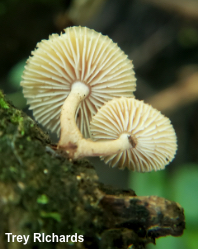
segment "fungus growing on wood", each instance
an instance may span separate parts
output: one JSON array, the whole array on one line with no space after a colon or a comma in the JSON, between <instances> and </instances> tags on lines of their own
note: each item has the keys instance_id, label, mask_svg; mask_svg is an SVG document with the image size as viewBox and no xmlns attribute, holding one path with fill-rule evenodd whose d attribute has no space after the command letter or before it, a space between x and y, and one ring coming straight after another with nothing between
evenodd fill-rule
<instances>
[{"instance_id":1,"label":"fungus growing on wood","mask_svg":"<svg viewBox=\"0 0 198 249\"><path fill-rule=\"evenodd\" d=\"M125 96L126 97L132 97L136 86L132 62L127 57L124 53L110 38L85 27L73 27L65 29L65 33L60 35L56 34L51 35L48 40L43 40L37 44L37 48L32 52L32 56L28 60L22 78L21 86L23 87L23 92L36 120L49 129L59 135L61 129L61 137L59 143L60 148L71 141L75 141L77 136L81 136L80 131L84 137L90 137L89 124L92 117L101 106L107 101L115 97ZM76 122L79 129L75 126Z\"/></svg>"},{"instance_id":2,"label":"fungus growing on wood","mask_svg":"<svg viewBox=\"0 0 198 249\"><path fill-rule=\"evenodd\" d=\"M49 40L44 40L37 45L37 49L33 52L26 65L21 86L36 119L42 124L53 131L61 132L58 148L65 151L70 159L76 159L87 156L100 156L105 162L109 162L111 166L126 167L133 170L142 171L147 171L163 169L174 157L177 148L175 133L169 119L165 117L159 112L150 106L132 98L136 86L132 63L116 44L106 36L84 27L73 27L65 29L65 33L60 35L54 34L49 37ZM91 122L91 129L92 137L95 141L85 138L90 136L90 121L92 117L99 109L98 113L94 116Z\"/></svg>"},{"instance_id":3,"label":"fungus growing on wood","mask_svg":"<svg viewBox=\"0 0 198 249\"><path fill-rule=\"evenodd\" d=\"M112 167L117 166L122 169L126 167L131 170L143 172L164 169L166 165L171 162L175 155L177 147L176 134L168 118L163 115L158 111L142 101L137 100L133 98L129 98L121 97L122 98L112 100L108 102L98 110L97 114L92 119L90 128L93 139L98 142L113 141L117 139L123 134L127 134L132 148L107 156L102 155L101 157L105 162L110 164Z\"/></svg>"}]
</instances>

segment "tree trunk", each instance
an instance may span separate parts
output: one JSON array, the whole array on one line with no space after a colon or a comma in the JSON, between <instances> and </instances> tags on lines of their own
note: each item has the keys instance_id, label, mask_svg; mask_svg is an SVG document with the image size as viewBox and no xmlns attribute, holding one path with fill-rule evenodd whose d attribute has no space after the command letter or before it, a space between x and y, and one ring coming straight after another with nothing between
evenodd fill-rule
<instances>
[{"instance_id":1,"label":"tree trunk","mask_svg":"<svg viewBox=\"0 0 198 249\"><path fill-rule=\"evenodd\" d=\"M98 180L94 167L86 160L71 162L57 151L53 151L48 135L43 132L32 119L5 100L4 96L0 91L0 218L0 249L13 249L24 248L25 239L18 243L15 236L15 242L8 242L8 238L13 239L8 233L15 235L30 235L25 249L33 249L90 248L98 249L139 248L145 248L147 243L155 243L156 238L167 235L178 236L182 235L185 225L183 208L177 203L155 196L137 197L133 190L122 190L103 185ZM34 239L37 233L43 233L40 239ZM56 241L50 243L45 241L50 239ZM81 243L79 235L83 235Z\"/></svg>"}]
</instances>

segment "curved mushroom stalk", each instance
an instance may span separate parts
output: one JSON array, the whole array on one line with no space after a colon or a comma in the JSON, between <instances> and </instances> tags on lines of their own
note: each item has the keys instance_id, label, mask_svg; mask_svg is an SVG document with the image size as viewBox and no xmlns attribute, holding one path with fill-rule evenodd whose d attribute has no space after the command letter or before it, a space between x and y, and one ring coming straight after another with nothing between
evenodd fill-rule
<instances>
[{"instance_id":1,"label":"curved mushroom stalk","mask_svg":"<svg viewBox=\"0 0 198 249\"><path fill-rule=\"evenodd\" d=\"M82 100L83 100L88 96L89 92L89 87L85 84L81 82L76 82L71 86L71 91L65 101L62 107L60 118L61 131L60 138L58 145L58 148L63 147L68 144L75 144L80 140L82 139L82 135L76 124L75 120L75 116L77 108Z\"/></svg>"},{"instance_id":2,"label":"curved mushroom stalk","mask_svg":"<svg viewBox=\"0 0 198 249\"><path fill-rule=\"evenodd\" d=\"M74 159L78 159L80 158L90 156L88 157L101 156L108 156L114 154L122 153L124 151L132 148L132 145L130 139L130 135L126 133L122 133L119 138L114 140L99 142L101 141L96 142L89 139L87 139L81 138L82 134L75 136L76 140L76 142L72 142L68 141L67 143L63 144L58 143L58 148L66 152L67 153L69 158ZM74 136L71 137L74 138Z\"/></svg>"},{"instance_id":3,"label":"curved mushroom stalk","mask_svg":"<svg viewBox=\"0 0 198 249\"><path fill-rule=\"evenodd\" d=\"M131 143L130 134L124 133L120 135L118 139L112 141L96 142L92 141L88 139L84 139L82 134L78 128L75 121L75 116L76 110L80 103L82 101L86 98L89 93L89 87L85 84L81 82L75 82L72 86L71 91L64 103L62 107L60 119L61 127L61 132L60 139L58 143L58 148L67 152L69 158L75 159L87 156L106 156L119 153L127 149L131 148L132 144Z\"/></svg>"}]
</instances>

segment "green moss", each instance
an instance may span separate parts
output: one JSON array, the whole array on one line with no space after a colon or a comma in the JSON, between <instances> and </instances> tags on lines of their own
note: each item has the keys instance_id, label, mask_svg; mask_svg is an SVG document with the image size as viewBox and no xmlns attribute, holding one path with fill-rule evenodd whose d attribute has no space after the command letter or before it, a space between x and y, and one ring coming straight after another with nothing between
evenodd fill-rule
<instances>
[{"instance_id":1,"label":"green moss","mask_svg":"<svg viewBox=\"0 0 198 249\"><path fill-rule=\"evenodd\" d=\"M40 214L42 218L51 218L59 222L61 222L61 215L59 213L55 212L49 212L41 211Z\"/></svg>"},{"instance_id":2,"label":"green moss","mask_svg":"<svg viewBox=\"0 0 198 249\"><path fill-rule=\"evenodd\" d=\"M17 168L16 168L12 166L9 167L11 173L17 173L18 172Z\"/></svg>"},{"instance_id":3,"label":"green moss","mask_svg":"<svg viewBox=\"0 0 198 249\"><path fill-rule=\"evenodd\" d=\"M23 117L21 117L21 112L19 111L15 111L17 112L13 113L13 115L12 115L10 120L11 120L12 123L19 123L23 122Z\"/></svg>"},{"instance_id":4,"label":"green moss","mask_svg":"<svg viewBox=\"0 0 198 249\"><path fill-rule=\"evenodd\" d=\"M24 136L25 132L23 129L21 132L21 136Z\"/></svg>"},{"instance_id":5,"label":"green moss","mask_svg":"<svg viewBox=\"0 0 198 249\"><path fill-rule=\"evenodd\" d=\"M31 141L31 137L29 136L25 139L27 139L27 141Z\"/></svg>"},{"instance_id":6,"label":"green moss","mask_svg":"<svg viewBox=\"0 0 198 249\"><path fill-rule=\"evenodd\" d=\"M5 102L1 95L0 96L0 107L5 109L9 109L9 105Z\"/></svg>"},{"instance_id":7,"label":"green moss","mask_svg":"<svg viewBox=\"0 0 198 249\"><path fill-rule=\"evenodd\" d=\"M37 203L42 204L47 204L49 201L48 197L44 194L40 196L37 198Z\"/></svg>"},{"instance_id":8,"label":"green moss","mask_svg":"<svg viewBox=\"0 0 198 249\"><path fill-rule=\"evenodd\" d=\"M23 145L21 143L19 146L19 149L23 150L21 149L23 149Z\"/></svg>"}]
</instances>

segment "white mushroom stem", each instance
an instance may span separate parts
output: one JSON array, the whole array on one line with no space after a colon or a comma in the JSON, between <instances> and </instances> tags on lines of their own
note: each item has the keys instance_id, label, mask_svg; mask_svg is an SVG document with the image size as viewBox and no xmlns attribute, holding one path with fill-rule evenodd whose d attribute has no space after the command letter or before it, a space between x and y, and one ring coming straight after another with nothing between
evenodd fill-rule
<instances>
[{"instance_id":1,"label":"white mushroom stem","mask_svg":"<svg viewBox=\"0 0 198 249\"><path fill-rule=\"evenodd\" d=\"M79 140L80 141L76 144L76 148L73 149L73 151L68 151L71 157L74 159L80 158L88 156L106 156L118 153L132 148L132 146L129 139L130 135L128 134L122 133L118 139L109 141L93 141L89 139L85 139Z\"/></svg>"},{"instance_id":2,"label":"white mushroom stem","mask_svg":"<svg viewBox=\"0 0 198 249\"><path fill-rule=\"evenodd\" d=\"M116 154L132 147L130 140L130 135L126 133L121 134L119 138L115 140L100 142L102 141L95 142L89 139L84 139L81 133L76 124L75 119L75 115L77 108L80 103L89 93L89 89L87 85L81 82L75 82L72 86L71 92L66 99L62 107L60 119L61 127L61 134L60 139L58 144L58 148L67 152L70 158L76 159L87 156L107 156L112 154Z\"/></svg>"},{"instance_id":3,"label":"white mushroom stem","mask_svg":"<svg viewBox=\"0 0 198 249\"><path fill-rule=\"evenodd\" d=\"M83 138L83 137L75 122L75 115L78 105L79 107L80 102L86 98L89 93L89 87L85 84L81 82L74 82L72 86L70 94L67 97L62 107L60 118L61 132L60 139L58 145L58 147L65 147L63 146L70 144L68 143L76 144L79 140Z\"/></svg>"}]
</instances>

